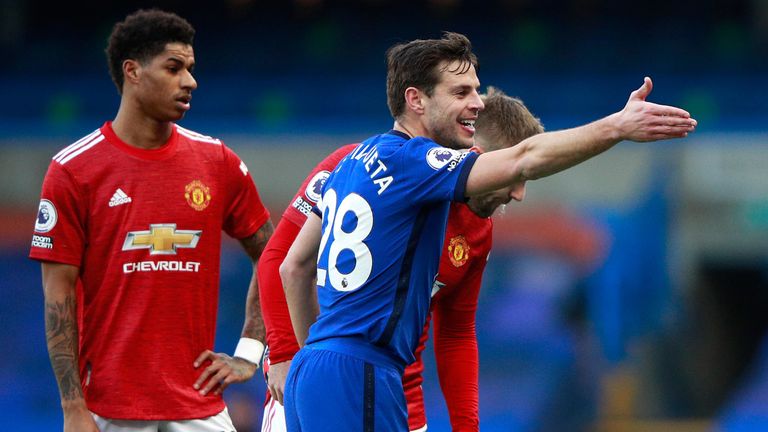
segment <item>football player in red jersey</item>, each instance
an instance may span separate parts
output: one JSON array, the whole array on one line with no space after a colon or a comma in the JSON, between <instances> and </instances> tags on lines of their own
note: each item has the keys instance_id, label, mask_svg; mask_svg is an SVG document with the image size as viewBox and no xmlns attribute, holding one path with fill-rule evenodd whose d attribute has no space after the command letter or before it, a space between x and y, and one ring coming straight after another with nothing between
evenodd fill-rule
<instances>
[{"instance_id":1,"label":"football player in red jersey","mask_svg":"<svg viewBox=\"0 0 768 432\"><path fill-rule=\"evenodd\" d=\"M249 298L246 327L235 357L213 353L219 285L219 266L222 230L240 241L255 266L273 229L246 165L222 141L175 125L187 112L197 83L194 76L193 26L177 15L156 10L140 10L114 26L107 50L110 72L122 99L115 119L55 154L44 180L30 257L42 262L47 346L60 393L65 432L111 431L234 431L220 392L229 384L249 379L256 370L264 329L257 298Z\"/></svg>"},{"instance_id":2,"label":"football player in red jersey","mask_svg":"<svg viewBox=\"0 0 768 432\"><path fill-rule=\"evenodd\" d=\"M492 224L490 217L499 206L513 199L521 200L525 190L522 183L513 190L509 188L471 198L467 204L454 203L451 207L438 276L434 286L431 314L435 323L434 342L439 376L454 430L479 430L478 396L478 351L475 330L475 315L482 275L491 246ZM279 266L317 200L324 181L342 158L354 149L355 145L347 145L337 150L317 165L304 181L292 203L286 210L263 254L258 273L264 319L267 329L269 352L265 366L270 392L267 396L261 432L280 432L286 430L281 404L285 379L292 358L298 349L278 271ZM484 152L509 147L543 130L541 124L518 99L513 98L494 88L490 88L482 97L486 107L476 122L476 151ZM409 426L410 430L425 430L426 418L421 387L423 367L421 355L428 337L428 321L416 352L417 361L406 369L403 381L408 406Z\"/></svg>"}]
</instances>

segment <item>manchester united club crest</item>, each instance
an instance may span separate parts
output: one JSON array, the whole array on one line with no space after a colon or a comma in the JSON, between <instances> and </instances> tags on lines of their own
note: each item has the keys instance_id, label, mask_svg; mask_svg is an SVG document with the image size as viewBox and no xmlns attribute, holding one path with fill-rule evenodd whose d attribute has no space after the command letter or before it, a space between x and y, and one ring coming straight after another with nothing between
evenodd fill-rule
<instances>
[{"instance_id":1,"label":"manchester united club crest","mask_svg":"<svg viewBox=\"0 0 768 432\"><path fill-rule=\"evenodd\" d=\"M468 258L470 248L467 241L461 234L450 239L448 247L448 250L451 263L456 267L460 267L465 264Z\"/></svg>"},{"instance_id":2,"label":"manchester united club crest","mask_svg":"<svg viewBox=\"0 0 768 432\"><path fill-rule=\"evenodd\" d=\"M198 211L204 210L209 204L211 199L210 190L205 184L198 180L195 180L185 186L185 193L184 195L187 202L192 208Z\"/></svg>"}]
</instances>

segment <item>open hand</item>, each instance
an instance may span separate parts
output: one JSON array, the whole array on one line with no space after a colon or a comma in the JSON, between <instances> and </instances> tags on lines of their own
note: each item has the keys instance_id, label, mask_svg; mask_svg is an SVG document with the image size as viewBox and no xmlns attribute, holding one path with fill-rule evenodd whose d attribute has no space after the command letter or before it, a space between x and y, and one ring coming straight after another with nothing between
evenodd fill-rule
<instances>
[{"instance_id":1,"label":"open hand","mask_svg":"<svg viewBox=\"0 0 768 432\"><path fill-rule=\"evenodd\" d=\"M627 102L622 111L618 112L620 139L643 142L686 137L688 133L694 131L697 124L696 120L692 118L688 112L680 108L648 102L646 100L653 87L652 80L645 76L643 85L631 93Z\"/></svg>"}]
</instances>

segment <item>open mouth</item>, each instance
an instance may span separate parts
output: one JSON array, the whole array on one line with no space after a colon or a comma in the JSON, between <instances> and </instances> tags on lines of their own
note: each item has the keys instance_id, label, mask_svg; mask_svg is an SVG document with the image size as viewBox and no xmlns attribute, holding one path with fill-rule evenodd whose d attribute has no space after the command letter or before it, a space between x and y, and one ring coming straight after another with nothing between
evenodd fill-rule
<instances>
[{"instance_id":1,"label":"open mouth","mask_svg":"<svg viewBox=\"0 0 768 432\"><path fill-rule=\"evenodd\" d=\"M475 121L474 119L472 120L459 120L459 122L465 130L467 130L469 133L474 134L475 132Z\"/></svg>"},{"instance_id":2,"label":"open mouth","mask_svg":"<svg viewBox=\"0 0 768 432\"><path fill-rule=\"evenodd\" d=\"M191 95L187 96L183 96L176 99L176 101L180 103L183 109L187 110L190 108L191 96Z\"/></svg>"}]
</instances>

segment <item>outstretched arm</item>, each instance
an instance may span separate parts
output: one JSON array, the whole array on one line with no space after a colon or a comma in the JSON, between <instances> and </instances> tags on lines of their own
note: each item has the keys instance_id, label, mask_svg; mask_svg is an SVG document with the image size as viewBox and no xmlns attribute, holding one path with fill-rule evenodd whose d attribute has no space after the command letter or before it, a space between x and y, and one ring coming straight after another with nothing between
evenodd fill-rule
<instances>
[{"instance_id":1,"label":"outstretched arm","mask_svg":"<svg viewBox=\"0 0 768 432\"><path fill-rule=\"evenodd\" d=\"M80 269L71 265L48 262L42 262L43 285L45 301L45 318L46 340L51 364L58 384L64 418L64 431L99 431L86 405L82 390L78 362L78 326L76 308L76 284Z\"/></svg>"},{"instance_id":2,"label":"outstretched arm","mask_svg":"<svg viewBox=\"0 0 768 432\"><path fill-rule=\"evenodd\" d=\"M293 326L299 346L303 346L308 336L309 328L316 319L319 313L319 306L315 289L316 285L317 259L321 236L321 219L315 215L310 215L290 249L280 269L280 273Z\"/></svg>"},{"instance_id":3,"label":"outstretched arm","mask_svg":"<svg viewBox=\"0 0 768 432\"><path fill-rule=\"evenodd\" d=\"M516 183L546 177L576 165L609 149L623 140L645 142L684 137L695 129L697 122L684 110L675 107L655 104L645 101L652 89L652 80L646 77L642 86L631 93L626 105L621 111L586 125L566 130L550 132L535 135L512 147L480 155L470 173L466 188L466 195L471 196L503 188Z\"/></svg>"},{"instance_id":4,"label":"outstretched arm","mask_svg":"<svg viewBox=\"0 0 768 432\"><path fill-rule=\"evenodd\" d=\"M267 220L256 233L239 241L252 261L253 271L246 300L246 311L245 322L241 335L241 340L235 353L232 357L224 353L217 353L210 350L203 351L194 362L194 367L199 368L206 360L211 362L203 371L193 386L204 395L216 388L215 393L220 394L232 383L247 381L255 374L260 358L260 353L238 356L240 350L246 347L244 353L256 351L247 347L254 345L259 345L263 353L263 342L265 338L265 329L261 311L258 292L257 271L258 261L265 246L274 230L271 221Z\"/></svg>"}]
</instances>

